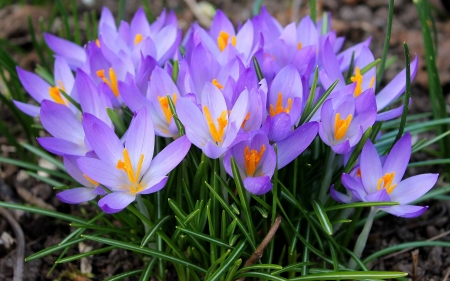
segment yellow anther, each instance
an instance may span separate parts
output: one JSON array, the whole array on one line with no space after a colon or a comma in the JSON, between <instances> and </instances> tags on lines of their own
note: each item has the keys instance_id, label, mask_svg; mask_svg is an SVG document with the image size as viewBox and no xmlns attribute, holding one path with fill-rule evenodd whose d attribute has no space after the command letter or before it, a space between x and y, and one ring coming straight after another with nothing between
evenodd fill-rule
<instances>
[{"instance_id":1,"label":"yellow anther","mask_svg":"<svg viewBox=\"0 0 450 281\"><path fill-rule=\"evenodd\" d=\"M220 90L221 90L225 87L216 79L213 79L212 84L218 88Z\"/></svg>"},{"instance_id":2,"label":"yellow anther","mask_svg":"<svg viewBox=\"0 0 450 281\"><path fill-rule=\"evenodd\" d=\"M134 41L134 45L136 45L140 43L143 39L143 38L142 34L139 33L135 35Z\"/></svg>"},{"instance_id":3,"label":"yellow anther","mask_svg":"<svg viewBox=\"0 0 450 281\"><path fill-rule=\"evenodd\" d=\"M254 150L255 149L250 150L248 146L245 147L244 154L245 167L247 176L253 177L265 151L265 147L264 143L261 147L260 151Z\"/></svg>"},{"instance_id":4,"label":"yellow anther","mask_svg":"<svg viewBox=\"0 0 450 281\"><path fill-rule=\"evenodd\" d=\"M89 182L90 182L92 185L97 186L100 184L96 181L95 181L89 177L85 174L83 174L83 177Z\"/></svg>"},{"instance_id":5,"label":"yellow anther","mask_svg":"<svg viewBox=\"0 0 450 281\"><path fill-rule=\"evenodd\" d=\"M354 96L355 98L359 96L362 92L362 86L363 76L361 75L359 67L355 67L355 75L351 77L351 81L354 82L356 82L356 86L354 92Z\"/></svg>"},{"instance_id":6,"label":"yellow anther","mask_svg":"<svg viewBox=\"0 0 450 281\"><path fill-rule=\"evenodd\" d=\"M375 76L374 75L371 79L370 83L369 84L369 88L372 88L374 85L375 80Z\"/></svg>"},{"instance_id":7,"label":"yellow anther","mask_svg":"<svg viewBox=\"0 0 450 281\"><path fill-rule=\"evenodd\" d=\"M99 39L96 39L95 42L97 47L100 48L101 47Z\"/></svg>"},{"instance_id":8,"label":"yellow anther","mask_svg":"<svg viewBox=\"0 0 450 281\"><path fill-rule=\"evenodd\" d=\"M357 177L361 178L362 177L361 170L362 169L358 168L357 173Z\"/></svg>"},{"instance_id":9,"label":"yellow anther","mask_svg":"<svg viewBox=\"0 0 450 281\"><path fill-rule=\"evenodd\" d=\"M395 176L395 172L391 172L393 173L387 173L378 180L377 185L378 190L380 190L383 188L387 190L385 191L389 194L394 190L397 185L398 184L392 184L392 182Z\"/></svg>"},{"instance_id":10,"label":"yellow anther","mask_svg":"<svg viewBox=\"0 0 450 281\"><path fill-rule=\"evenodd\" d=\"M284 112L288 114L290 113L290 110L292 106L292 99L290 98L289 97L287 102L288 104L284 109L282 102L282 94L280 91L278 94L276 105L274 109L274 107L271 103L270 108L270 116L272 117L282 112Z\"/></svg>"},{"instance_id":11,"label":"yellow anther","mask_svg":"<svg viewBox=\"0 0 450 281\"><path fill-rule=\"evenodd\" d=\"M230 39L230 35L226 32L225 31L221 31L219 34L219 36L217 38L217 43L220 51L222 52L226 47L229 43L228 40ZM236 46L236 36L231 36L231 41L230 43L234 46Z\"/></svg>"},{"instance_id":12,"label":"yellow anther","mask_svg":"<svg viewBox=\"0 0 450 281\"><path fill-rule=\"evenodd\" d=\"M223 140L223 136L225 132L225 127L227 126L228 122L228 114L226 110L224 110L221 114L219 118L217 118L218 126L217 128L216 125L213 120L211 116L211 114L207 106L203 106L203 110L209 129L211 135L216 144L221 143Z\"/></svg>"},{"instance_id":13,"label":"yellow anther","mask_svg":"<svg viewBox=\"0 0 450 281\"><path fill-rule=\"evenodd\" d=\"M173 115L171 110L170 110L168 98L166 97L162 97L158 96L158 100L165 116L167 123L170 124ZM172 99L174 104L176 104L177 98L177 96L174 92Z\"/></svg>"},{"instance_id":14,"label":"yellow anther","mask_svg":"<svg viewBox=\"0 0 450 281\"><path fill-rule=\"evenodd\" d=\"M130 183L124 184L122 189L128 190L130 193L135 194L143 190L145 186L142 186L140 182L140 176L142 165L144 158L144 154L141 154L135 171L133 167L128 152L126 148L124 148L123 153L123 160L118 160L116 167L117 169L125 171Z\"/></svg>"},{"instance_id":15,"label":"yellow anther","mask_svg":"<svg viewBox=\"0 0 450 281\"><path fill-rule=\"evenodd\" d=\"M339 140L343 138L345 135L351 123L352 119L352 114L349 114L346 119L341 119L340 117L340 113L337 113L335 116L334 132L334 136L335 140Z\"/></svg>"},{"instance_id":16,"label":"yellow anther","mask_svg":"<svg viewBox=\"0 0 450 281\"><path fill-rule=\"evenodd\" d=\"M298 42L297 46L297 50L303 49L302 48L302 43L300 42Z\"/></svg>"},{"instance_id":17,"label":"yellow anther","mask_svg":"<svg viewBox=\"0 0 450 281\"><path fill-rule=\"evenodd\" d=\"M109 74L110 80L108 80L105 76L105 72L103 69L101 70L96 71L96 75L100 78L102 79L102 81L106 83L110 88L113 92L116 98L119 96L118 83L116 75L113 69L114 68L109 68Z\"/></svg>"},{"instance_id":18,"label":"yellow anther","mask_svg":"<svg viewBox=\"0 0 450 281\"><path fill-rule=\"evenodd\" d=\"M57 86L53 86L55 87L49 87L49 95L52 99L55 102L59 104L67 105L66 101L65 101L61 95L60 88Z\"/></svg>"},{"instance_id":19,"label":"yellow anther","mask_svg":"<svg viewBox=\"0 0 450 281\"><path fill-rule=\"evenodd\" d=\"M247 112L246 116L245 117L241 126L241 128L244 128L246 123L250 117L250 112Z\"/></svg>"}]
</instances>

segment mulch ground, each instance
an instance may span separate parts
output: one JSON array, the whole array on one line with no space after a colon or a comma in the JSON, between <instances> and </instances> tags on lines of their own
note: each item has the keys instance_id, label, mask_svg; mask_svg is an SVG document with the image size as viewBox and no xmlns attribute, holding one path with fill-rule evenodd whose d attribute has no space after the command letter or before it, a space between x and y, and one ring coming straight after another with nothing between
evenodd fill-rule
<instances>
[{"instance_id":1,"label":"mulch ground","mask_svg":"<svg viewBox=\"0 0 450 281\"><path fill-rule=\"evenodd\" d=\"M381 249L404 242L430 240L450 241L450 203L446 201L434 201L424 202L431 207L423 216L415 219L403 219L387 215L374 223L365 253L366 255ZM376 57L381 57L388 12L387 0L360 1L356 0L318 0L318 11L332 11L333 25L339 36L346 36L345 48L372 36L371 49ZM419 70L412 88L413 101L410 107L411 113L430 112L431 108L427 89L428 85L424 57L423 41L416 7L408 0L395 0L394 20L389 54L399 58L385 73L385 81L392 79L404 66L403 42L407 42L411 53L419 55ZM24 280L102 280L110 275L142 267L141 261L124 250L116 250L106 254L93 257L81 264L77 262L58 265L50 275L48 274L58 254L25 263ZM15 166L2 164L0 172L0 200L8 202L26 203L82 216L93 210L91 206L70 206L60 202L55 198L55 193L49 185L37 182ZM389 255L370 264L371 268L377 270L398 270L408 272L413 280L445 280L450 273L450 248L440 247L423 247L419 249L409 249ZM27 26L27 18L29 14L36 27L40 18L47 19L50 14L50 6L8 6L0 10L0 37L5 38L22 47L26 54L12 54L21 67L32 70L39 61L37 54L32 48L31 39ZM10 212L19 223L24 232L25 257L62 240L71 230L67 223L18 211ZM450 48L450 14L438 0L431 0L431 4L435 8L437 33L439 39L437 64L446 99L450 104L450 57L447 52ZM0 215L0 280L12 280L16 250L15 235L10 223ZM284 25L300 18L308 12L307 1L264 1L269 11ZM216 0L210 2L230 16L233 22L242 22L251 16L251 7L254 1L234 1ZM164 5L176 11L181 27L185 30L194 19L193 14L182 1L170 0L158 0L151 3L155 15L159 14ZM21 134L14 122L12 115L4 105L0 103L0 118L10 121L11 131L20 138ZM15 157L14 150L4 137L0 136L0 152L2 156ZM129 20L141 1L127 1L127 17ZM79 1L79 14L92 9L101 10L100 2L88 7ZM116 1L102 1L117 15ZM86 270L86 266L91 266L92 278L82 274L80 269ZM413 161L428 159L426 154L416 154ZM441 167L427 167L425 171L441 172ZM61 28L61 21L55 21L54 30ZM425 169L414 169L410 174L421 173ZM68 254L77 254L79 249L73 249ZM0 91L4 90L4 86L0 84ZM98 246L93 243L86 246Z\"/></svg>"}]
</instances>

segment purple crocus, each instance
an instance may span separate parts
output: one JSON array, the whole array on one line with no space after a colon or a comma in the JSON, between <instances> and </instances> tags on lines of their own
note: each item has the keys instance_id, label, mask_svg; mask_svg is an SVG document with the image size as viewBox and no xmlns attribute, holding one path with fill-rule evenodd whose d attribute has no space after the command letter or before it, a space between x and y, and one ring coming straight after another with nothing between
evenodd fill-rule
<instances>
[{"instance_id":1,"label":"purple crocus","mask_svg":"<svg viewBox=\"0 0 450 281\"><path fill-rule=\"evenodd\" d=\"M425 212L428 207L409 205L409 203L417 199L430 190L435 184L438 178L438 174L424 174L418 175L402 180L402 178L406 170L411 154L411 138L409 133L406 133L393 147L383 164L372 142L368 140L363 149L360 158L360 169L354 177L348 174L343 174L341 178L343 184L352 196L348 196L337 191L331 186L330 191L332 198L341 203L347 203L360 201L369 202L383 201L390 202L399 202L400 205L387 207L378 208L393 215L410 218L419 216Z\"/></svg>"},{"instance_id":2,"label":"purple crocus","mask_svg":"<svg viewBox=\"0 0 450 281\"><path fill-rule=\"evenodd\" d=\"M266 135L260 131L253 131L252 135L249 139L242 141L235 145L226 152L223 163L225 169L229 175L233 177L231 166L231 156L235 159L244 186L251 194L260 195L266 193L272 189L272 184L270 180L274 172L276 165L276 155L274 150L270 144Z\"/></svg>"},{"instance_id":3,"label":"purple crocus","mask_svg":"<svg viewBox=\"0 0 450 281\"><path fill-rule=\"evenodd\" d=\"M177 113L186 130L186 134L190 141L204 152L206 156L215 159L221 156L232 144L237 142L236 138L246 115L248 111L248 90L244 90L239 96L231 111L229 112L224 98L220 90L211 83L207 82L202 93L201 105L201 109L191 101L185 98L178 99L177 106Z\"/></svg>"},{"instance_id":4,"label":"purple crocus","mask_svg":"<svg viewBox=\"0 0 450 281\"><path fill-rule=\"evenodd\" d=\"M106 191L95 181L89 178L89 177L82 173L77 164L77 159L80 157L66 155L63 159L64 166L71 177L75 179L78 182L84 186L82 187L78 187L65 190L61 192L56 195L61 201L70 204L77 204L81 203L86 202L93 199L99 195L105 195Z\"/></svg>"},{"instance_id":5,"label":"purple crocus","mask_svg":"<svg viewBox=\"0 0 450 281\"><path fill-rule=\"evenodd\" d=\"M69 107L74 111L76 111L75 107L61 94L61 90L70 95L74 84L74 77L66 61L60 57L56 57L54 65L54 77L55 75L53 86L48 83L42 78L36 74L22 69L19 67L16 68L19 79L25 89L31 96L35 100L40 103L44 100L50 100ZM34 117L39 115L39 107L34 105L23 103L18 101L14 101L15 105L22 111L27 114Z\"/></svg>"},{"instance_id":6,"label":"purple crocus","mask_svg":"<svg viewBox=\"0 0 450 281\"><path fill-rule=\"evenodd\" d=\"M184 135L167 146L157 155L153 158L155 135L152 120L147 109L143 108L133 118L126 136L125 147L111 128L91 114L83 114L83 127L88 141L99 159L86 157L81 157L77 162L81 171L91 179L108 188L112 191L100 200L97 204L107 213L115 213L121 211L136 199L136 195L154 193L163 188L168 178L167 174L177 166L184 158L190 147L190 142Z\"/></svg>"},{"instance_id":7,"label":"purple crocus","mask_svg":"<svg viewBox=\"0 0 450 281\"><path fill-rule=\"evenodd\" d=\"M332 148L335 153L344 154L348 152L357 144L368 127L372 126L374 124L376 116L376 108L374 95L372 89L368 89L366 94L361 94L357 101L352 95L347 95L341 98L335 106L332 99L327 100L323 105L321 111L321 123L319 130L319 134L323 142L324 142ZM357 108L364 106L364 110L362 111Z\"/></svg>"}]
</instances>

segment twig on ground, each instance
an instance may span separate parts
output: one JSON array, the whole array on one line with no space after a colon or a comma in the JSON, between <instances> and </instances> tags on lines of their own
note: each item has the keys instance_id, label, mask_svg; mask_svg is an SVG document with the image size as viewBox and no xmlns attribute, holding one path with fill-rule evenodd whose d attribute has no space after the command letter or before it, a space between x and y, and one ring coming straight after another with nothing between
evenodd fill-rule
<instances>
[{"instance_id":1,"label":"twig on ground","mask_svg":"<svg viewBox=\"0 0 450 281\"><path fill-rule=\"evenodd\" d=\"M185 1L189 8L202 26L210 28L208 27L211 25L211 21L200 9L196 1L197 0L185 0Z\"/></svg>"},{"instance_id":2,"label":"twig on ground","mask_svg":"<svg viewBox=\"0 0 450 281\"><path fill-rule=\"evenodd\" d=\"M0 207L0 214L5 217L8 222L11 226L13 230L17 242L16 255L16 259L14 267L14 276L13 281L23 281L23 269L25 249L25 241L24 234L19 224L11 214L5 209Z\"/></svg>"},{"instance_id":3,"label":"twig on ground","mask_svg":"<svg viewBox=\"0 0 450 281\"><path fill-rule=\"evenodd\" d=\"M277 216L273 224L269 230L267 234L261 243L257 248L250 258L247 260L243 267L244 268L251 265L255 264L262 256L264 250L270 242L274 236L281 222L281 216ZM246 277L242 277L242 278L235 280L238 281L244 281Z\"/></svg>"},{"instance_id":4,"label":"twig on ground","mask_svg":"<svg viewBox=\"0 0 450 281\"><path fill-rule=\"evenodd\" d=\"M417 279L417 272L418 264L419 254L419 250L417 249L411 252L411 253L413 265L412 275L412 279L415 280Z\"/></svg>"},{"instance_id":5,"label":"twig on ground","mask_svg":"<svg viewBox=\"0 0 450 281\"><path fill-rule=\"evenodd\" d=\"M443 281L447 281L450 275L450 268L448 268L447 272L443 279L441 280Z\"/></svg>"}]
</instances>

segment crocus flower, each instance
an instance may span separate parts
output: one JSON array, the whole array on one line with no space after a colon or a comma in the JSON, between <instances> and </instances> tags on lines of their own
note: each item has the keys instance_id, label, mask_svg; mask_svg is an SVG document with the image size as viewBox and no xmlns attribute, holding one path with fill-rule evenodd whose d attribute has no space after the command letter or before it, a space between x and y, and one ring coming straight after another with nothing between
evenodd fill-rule
<instances>
[{"instance_id":1,"label":"crocus flower","mask_svg":"<svg viewBox=\"0 0 450 281\"><path fill-rule=\"evenodd\" d=\"M399 202L400 206L378 207L382 210L397 216L410 218L419 216L425 212L428 207L409 205L409 203L419 198L434 186L438 178L438 174L424 174L418 175L402 180L404 174L406 170L411 154L411 138L408 132L393 146L383 165L374 145L369 139L363 149L360 158L360 171L356 173L356 177L360 177L360 181L347 174L342 175L341 179L344 186L350 193L351 197L336 191L332 185L330 191L331 195L335 200L343 203L347 203L359 201L370 202L380 201L393 202Z\"/></svg>"},{"instance_id":2,"label":"crocus flower","mask_svg":"<svg viewBox=\"0 0 450 281\"><path fill-rule=\"evenodd\" d=\"M61 94L61 90L70 96L74 83L74 77L66 61L60 57L56 57L54 65L54 74L55 78L52 86L42 78L36 74L22 69L19 67L16 68L20 81L27 92L31 95L33 99L40 103L44 100L50 100L69 107L74 111L77 109ZM39 107L34 105L23 103L18 101L14 101L15 105L22 111L27 114L34 117L39 115Z\"/></svg>"},{"instance_id":3,"label":"crocus flower","mask_svg":"<svg viewBox=\"0 0 450 281\"><path fill-rule=\"evenodd\" d=\"M88 141L99 159L82 157L77 161L80 169L86 176L113 191L97 202L102 209L107 213L119 212L133 202L138 194L147 194L156 192L163 188L167 180L167 174L177 166L186 155L190 147L190 142L184 135L167 146L153 159L155 135L152 120L147 109L143 108L134 117L126 134L125 147L109 126L91 114L83 114L83 127Z\"/></svg>"},{"instance_id":4,"label":"crocus flower","mask_svg":"<svg viewBox=\"0 0 450 281\"><path fill-rule=\"evenodd\" d=\"M374 124L376 116L376 109L374 95L372 89L369 89L370 93L362 97L356 102L355 98L351 95L347 95L340 99L339 104L334 105L331 99L324 102L321 111L321 124L319 129L319 133L322 140L324 142L332 148L335 153L344 154L348 152L357 144L368 127L372 126ZM365 110L361 112L358 112L357 105L364 106Z\"/></svg>"},{"instance_id":5,"label":"crocus flower","mask_svg":"<svg viewBox=\"0 0 450 281\"><path fill-rule=\"evenodd\" d=\"M77 204L81 203L86 202L95 198L99 195L105 195L106 191L96 182L81 172L77 164L77 159L80 157L67 155L63 157L63 162L66 169L70 176L78 182L84 186L80 187L77 187L66 190L59 192L56 196L63 202L70 204Z\"/></svg>"},{"instance_id":6,"label":"crocus flower","mask_svg":"<svg viewBox=\"0 0 450 281\"><path fill-rule=\"evenodd\" d=\"M224 157L224 167L228 174L233 177L231 166L231 156L235 159L244 186L251 194L260 195L266 193L272 189L272 184L270 180L274 172L276 165L276 158L275 151L269 143L267 136L262 131L254 131L249 139L239 142L227 151Z\"/></svg>"},{"instance_id":7,"label":"crocus flower","mask_svg":"<svg viewBox=\"0 0 450 281\"><path fill-rule=\"evenodd\" d=\"M248 90L244 90L240 95L230 112L228 111L225 100L220 90L211 83L207 82L202 93L201 106L201 110L192 102L184 97L177 100L177 113L186 130L186 134L191 142L202 150L206 156L215 159L219 157L235 142L237 142L236 138L246 115L248 111Z\"/></svg>"}]
</instances>

